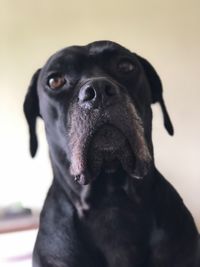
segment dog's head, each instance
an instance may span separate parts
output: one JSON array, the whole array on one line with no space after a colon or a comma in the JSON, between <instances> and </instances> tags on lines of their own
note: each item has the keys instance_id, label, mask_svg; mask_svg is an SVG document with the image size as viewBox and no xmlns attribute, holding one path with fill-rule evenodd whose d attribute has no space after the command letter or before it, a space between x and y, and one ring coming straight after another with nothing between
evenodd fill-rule
<instances>
[{"instance_id":1,"label":"dog's head","mask_svg":"<svg viewBox=\"0 0 200 267\"><path fill-rule=\"evenodd\" d=\"M129 176L140 178L145 176L153 162L153 153L151 133L152 113L150 104L159 102L163 111L165 127L169 133L173 135L173 128L162 97L162 87L161 82L156 72L149 62L119 45L109 41L98 41L85 46L74 46L63 49L52 56L47 62L42 69L38 70L33 77L24 102L24 111L29 125L30 137L30 146L31 156L35 155L37 148L37 138L35 130L36 119L38 115L43 118L50 150L51 159L53 165L63 166L81 184L85 184L96 178L101 172L113 173L122 168Z\"/></svg>"}]
</instances>

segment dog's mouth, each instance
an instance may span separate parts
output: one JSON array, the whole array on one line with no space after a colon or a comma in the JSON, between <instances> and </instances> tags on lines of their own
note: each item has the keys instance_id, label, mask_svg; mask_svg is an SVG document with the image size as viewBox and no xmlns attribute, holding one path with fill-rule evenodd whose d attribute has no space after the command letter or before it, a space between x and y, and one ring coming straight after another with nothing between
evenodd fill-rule
<instances>
[{"instance_id":1,"label":"dog's mouth","mask_svg":"<svg viewBox=\"0 0 200 267\"><path fill-rule=\"evenodd\" d=\"M103 125L94 135L92 142L92 146L94 146L94 149L99 151L106 152L114 152L120 149L125 143L125 137L116 127L109 125Z\"/></svg>"},{"instance_id":2,"label":"dog's mouth","mask_svg":"<svg viewBox=\"0 0 200 267\"><path fill-rule=\"evenodd\" d=\"M104 112L100 112L96 114L88 112L86 116L81 117L80 112L74 113L72 117L78 117L80 120L71 120L69 135L71 154L70 162L71 160L70 171L71 175L74 176L76 181L83 185L89 183L98 177L102 172L109 173L117 172L120 167L127 173L127 175L138 179L144 177L147 173L150 165L151 157L144 135L144 130L141 121L132 105L121 106L112 107L112 111L108 110ZM119 113L119 117L115 115Z\"/></svg>"},{"instance_id":3,"label":"dog's mouth","mask_svg":"<svg viewBox=\"0 0 200 267\"><path fill-rule=\"evenodd\" d=\"M88 164L91 172L97 175L103 171L107 173L113 173L117 171L121 167L132 176L134 173L135 162L135 158L128 141L124 134L118 129L114 126L107 124L105 124L95 133L92 139L90 144L88 153L89 155L88 160Z\"/></svg>"},{"instance_id":4,"label":"dog's mouth","mask_svg":"<svg viewBox=\"0 0 200 267\"><path fill-rule=\"evenodd\" d=\"M131 176L134 176L135 162L136 164L135 157L127 138L125 136L119 129L112 125L108 124L104 124L98 129L93 133L92 137L88 136L87 141L87 146L85 154L86 168L80 174L76 174L75 178L79 183L84 185L88 183L92 180L98 177L100 173L105 172L103 173L111 174L117 172L121 167L125 171Z\"/></svg>"}]
</instances>

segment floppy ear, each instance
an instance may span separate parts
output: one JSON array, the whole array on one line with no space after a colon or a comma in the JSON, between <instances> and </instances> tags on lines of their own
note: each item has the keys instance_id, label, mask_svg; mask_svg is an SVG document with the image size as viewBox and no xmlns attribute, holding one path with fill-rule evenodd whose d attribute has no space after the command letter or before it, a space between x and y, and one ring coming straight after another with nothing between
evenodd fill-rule
<instances>
[{"instance_id":1,"label":"floppy ear","mask_svg":"<svg viewBox=\"0 0 200 267\"><path fill-rule=\"evenodd\" d=\"M174 131L172 123L166 108L165 103L163 97L163 93L162 84L160 79L157 73L151 64L145 59L139 56L138 57L138 58L143 67L145 72L151 88L152 102L152 103L156 103L157 102L160 104L163 115L164 123L164 125L167 131L170 135L174 135Z\"/></svg>"},{"instance_id":2,"label":"floppy ear","mask_svg":"<svg viewBox=\"0 0 200 267\"><path fill-rule=\"evenodd\" d=\"M29 127L30 141L30 153L32 157L34 157L36 153L38 145L37 137L36 132L36 119L39 115L39 107L37 91L37 84L38 78L40 71L40 69L36 71L31 80L24 102L23 108L26 119Z\"/></svg>"}]
</instances>

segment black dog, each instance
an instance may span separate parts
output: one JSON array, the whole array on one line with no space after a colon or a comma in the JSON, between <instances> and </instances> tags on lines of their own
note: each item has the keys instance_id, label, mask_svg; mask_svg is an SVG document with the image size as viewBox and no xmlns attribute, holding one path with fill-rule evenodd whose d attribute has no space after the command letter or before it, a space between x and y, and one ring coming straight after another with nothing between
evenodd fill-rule
<instances>
[{"instance_id":1,"label":"black dog","mask_svg":"<svg viewBox=\"0 0 200 267\"><path fill-rule=\"evenodd\" d=\"M37 138L35 130L36 119L39 115L44 120L54 177L41 214L39 231L34 251L33 266L53 267L197 267L198 233L192 217L178 194L156 169L154 165L152 138L152 117L151 104L158 102L161 106L164 119L164 124L169 134L173 135L173 128L162 97L162 85L156 72L149 62L119 45L108 41L100 41L84 46L74 46L61 50L51 57L42 69L38 70L33 77L27 93L24 105L24 110L29 126L31 156L35 155L37 148Z\"/></svg>"}]
</instances>

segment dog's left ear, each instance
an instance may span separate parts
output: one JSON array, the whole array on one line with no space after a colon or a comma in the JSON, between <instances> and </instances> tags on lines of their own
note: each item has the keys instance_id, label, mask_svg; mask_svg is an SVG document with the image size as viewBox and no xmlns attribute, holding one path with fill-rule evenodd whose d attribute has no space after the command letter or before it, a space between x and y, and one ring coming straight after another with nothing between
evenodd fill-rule
<instances>
[{"instance_id":1,"label":"dog's left ear","mask_svg":"<svg viewBox=\"0 0 200 267\"><path fill-rule=\"evenodd\" d=\"M36 132L36 120L39 115L39 105L37 91L37 84L38 78L40 71L40 69L36 71L31 80L24 102L23 108L26 119L29 127L30 141L30 153L32 157L34 157L36 153L38 145L37 137Z\"/></svg>"},{"instance_id":2,"label":"dog's left ear","mask_svg":"<svg viewBox=\"0 0 200 267\"><path fill-rule=\"evenodd\" d=\"M148 80L151 88L152 102L152 103L156 103L157 102L160 104L163 115L164 121L164 125L167 131L170 135L173 135L174 133L174 129L171 120L167 111L163 97L163 93L162 84L160 79L157 73L151 64L145 59L137 55L137 56L139 60L142 65Z\"/></svg>"}]
</instances>

